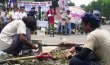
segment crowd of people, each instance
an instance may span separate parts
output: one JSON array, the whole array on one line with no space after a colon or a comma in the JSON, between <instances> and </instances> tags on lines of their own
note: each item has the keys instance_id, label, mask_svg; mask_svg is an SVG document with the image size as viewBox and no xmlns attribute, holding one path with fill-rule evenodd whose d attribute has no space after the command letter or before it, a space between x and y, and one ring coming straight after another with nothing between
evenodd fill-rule
<instances>
[{"instance_id":1,"label":"crowd of people","mask_svg":"<svg viewBox=\"0 0 110 65\"><path fill-rule=\"evenodd\" d=\"M74 33L75 34L80 34L80 31L81 27L80 29L81 25L80 27L81 23L81 19L77 20L75 20L73 21L74 18L72 17L71 12L70 10L59 9L61 10L59 12L55 12L52 6L50 6L50 9L45 13L47 14L43 16L45 16L45 18L46 18L47 15L47 19L46 19L43 20L48 20L49 25L48 29L49 27L49 31L52 29L56 30L55 31L55 33L60 34L70 35ZM57 24L56 25L56 26L53 25ZM74 28L74 32L73 30ZM57 22L57 23L56 24L56 22Z\"/></svg>"},{"instance_id":2,"label":"crowd of people","mask_svg":"<svg viewBox=\"0 0 110 65\"><path fill-rule=\"evenodd\" d=\"M81 20L74 20L73 22L73 18L71 14L70 15L71 11L69 10L65 10L63 9L58 12L60 13L56 13L55 9L51 6L50 5L50 9L48 11L44 12L42 12L41 20L45 20L48 21L48 31L49 33L50 29L54 29L55 31L55 33L60 34L62 34L69 35L74 33L75 34L83 33L83 30L81 28ZM0 20L1 24L0 29L1 31L5 25L14 20L20 20L24 17L29 16L34 17L32 18L36 19L37 22L38 20L39 15L38 17L39 12L37 11L35 11L35 7L32 7L30 11L26 11L25 9L26 8L22 6L19 8L17 7L9 9L4 9L1 11L0 12ZM56 24L57 26L58 27L53 26ZM56 20L57 21L57 25L56 22Z\"/></svg>"},{"instance_id":3,"label":"crowd of people","mask_svg":"<svg viewBox=\"0 0 110 65\"><path fill-rule=\"evenodd\" d=\"M32 7L30 11L26 11L24 6L22 6L19 8L17 7L9 9L4 9L1 11L0 12L0 23L1 21L0 25L1 23L0 27L0 31L2 30L5 25L13 20L18 20L18 19L20 20L24 17L29 16L34 17L32 18L36 19L36 24L37 22L38 21L40 16L41 16L41 20L45 20L48 21L48 33L51 29L55 30L54 32L58 34L63 34L67 35L74 34L83 34L84 32L82 28L82 22L81 24L82 19L81 18L77 19L76 19L71 15L71 11L69 10L60 9L59 13L58 11L57 13L54 8L51 6L50 7L48 11L42 12L37 12L40 10L36 11L35 7ZM39 16L39 13L43 14ZM54 25L56 24L57 26Z\"/></svg>"},{"instance_id":4,"label":"crowd of people","mask_svg":"<svg viewBox=\"0 0 110 65\"><path fill-rule=\"evenodd\" d=\"M59 9L61 10L57 12L54 11L54 13L52 7L50 7L50 10L45 14L47 14L48 18L49 24L49 27L51 23L51 25L55 24L57 25L56 28L56 33L58 34L62 34L69 35L74 33L75 34L80 34L81 32L81 18L77 20L73 17L70 10ZM51 14L53 16L48 16L49 15ZM52 10L52 11L51 12L51 10ZM57 22L58 23L56 23L56 22ZM54 25L54 27L55 27L55 26Z\"/></svg>"},{"instance_id":5,"label":"crowd of people","mask_svg":"<svg viewBox=\"0 0 110 65\"><path fill-rule=\"evenodd\" d=\"M7 9L5 8L1 11L0 12L1 16L0 14L0 18L1 28L0 26L1 30L2 30L4 26L14 20L16 20L20 19L20 20L25 16L27 16L27 14L24 9L24 7L20 7L20 9L16 8Z\"/></svg>"}]
</instances>

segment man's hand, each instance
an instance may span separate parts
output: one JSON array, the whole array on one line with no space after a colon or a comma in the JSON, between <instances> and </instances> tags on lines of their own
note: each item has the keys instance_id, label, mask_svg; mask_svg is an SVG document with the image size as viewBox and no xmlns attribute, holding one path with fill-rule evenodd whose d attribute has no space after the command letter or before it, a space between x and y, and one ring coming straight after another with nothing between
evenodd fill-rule
<instances>
[{"instance_id":1,"label":"man's hand","mask_svg":"<svg viewBox=\"0 0 110 65\"><path fill-rule=\"evenodd\" d=\"M76 47L73 47L67 50L73 54L76 50L75 49L75 48Z\"/></svg>"},{"instance_id":2,"label":"man's hand","mask_svg":"<svg viewBox=\"0 0 110 65\"><path fill-rule=\"evenodd\" d=\"M20 40L23 44L29 48L34 49L38 49L38 46L35 45L28 40L24 34L19 34Z\"/></svg>"},{"instance_id":3,"label":"man's hand","mask_svg":"<svg viewBox=\"0 0 110 65\"><path fill-rule=\"evenodd\" d=\"M32 45L32 49L36 49L34 50L38 49L38 46L37 45Z\"/></svg>"},{"instance_id":4,"label":"man's hand","mask_svg":"<svg viewBox=\"0 0 110 65\"><path fill-rule=\"evenodd\" d=\"M75 47L73 47L71 48L66 50L65 55L65 56L67 59L71 59L73 54L74 54L75 50Z\"/></svg>"}]
</instances>

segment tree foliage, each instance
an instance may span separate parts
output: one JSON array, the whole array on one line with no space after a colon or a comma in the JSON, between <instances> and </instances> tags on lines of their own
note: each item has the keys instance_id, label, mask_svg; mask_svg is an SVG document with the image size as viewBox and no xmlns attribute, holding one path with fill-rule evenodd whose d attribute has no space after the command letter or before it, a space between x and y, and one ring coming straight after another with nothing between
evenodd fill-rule
<instances>
[{"instance_id":1,"label":"tree foliage","mask_svg":"<svg viewBox=\"0 0 110 65\"><path fill-rule=\"evenodd\" d=\"M88 12L89 11L95 10L99 10L101 12L102 16L104 16L108 18L109 20L110 16L109 13L110 15L110 8L109 10L110 6L110 0L98 0L96 1L92 1L91 4L88 5L84 7L80 6L83 8L84 8L84 10Z\"/></svg>"},{"instance_id":2,"label":"tree foliage","mask_svg":"<svg viewBox=\"0 0 110 65\"><path fill-rule=\"evenodd\" d=\"M10 0L0 0L0 3L5 4L6 1L6 3Z\"/></svg>"},{"instance_id":3,"label":"tree foliage","mask_svg":"<svg viewBox=\"0 0 110 65\"><path fill-rule=\"evenodd\" d=\"M74 6L76 5L72 2L68 3L68 6Z\"/></svg>"},{"instance_id":4,"label":"tree foliage","mask_svg":"<svg viewBox=\"0 0 110 65\"><path fill-rule=\"evenodd\" d=\"M4 3L4 0L1 0L0 3Z\"/></svg>"}]
</instances>

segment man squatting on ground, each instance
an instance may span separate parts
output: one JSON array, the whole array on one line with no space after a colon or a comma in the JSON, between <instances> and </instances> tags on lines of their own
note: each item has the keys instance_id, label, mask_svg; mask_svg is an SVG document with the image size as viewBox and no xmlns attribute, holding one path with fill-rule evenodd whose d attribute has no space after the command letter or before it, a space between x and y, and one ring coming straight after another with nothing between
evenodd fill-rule
<instances>
[{"instance_id":1,"label":"man squatting on ground","mask_svg":"<svg viewBox=\"0 0 110 65\"><path fill-rule=\"evenodd\" d=\"M32 49L37 49L37 47L30 42L31 34L31 32L35 30L36 28L35 18L34 20L33 18L28 16L29 17L25 17L21 20L15 20L6 25L1 32L0 37L0 50L5 52L9 54L18 55L21 51L25 47Z\"/></svg>"},{"instance_id":2,"label":"man squatting on ground","mask_svg":"<svg viewBox=\"0 0 110 65\"><path fill-rule=\"evenodd\" d=\"M79 51L76 55L71 58L69 65L110 65L110 34L109 32L105 30L100 28L100 20L98 16L97 18L97 16L93 14L88 13L86 14L82 17L83 28L86 33L88 33L87 37L86 42L83 47L76 47L78 46L72 47L70 51L72 52L77 51ZM94 56L94 57L91 55L92 53Z\"/></svg>"}]
</instances>

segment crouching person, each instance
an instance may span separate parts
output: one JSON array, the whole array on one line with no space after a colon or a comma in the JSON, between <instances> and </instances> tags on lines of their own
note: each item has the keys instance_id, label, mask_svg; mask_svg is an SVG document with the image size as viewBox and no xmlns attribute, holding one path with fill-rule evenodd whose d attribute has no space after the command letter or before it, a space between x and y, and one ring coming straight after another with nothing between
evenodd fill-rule
<instances>
[{"instance_id":1,"label":"crouching person","mask_svg":"<svg viewBox=\"0 0 110 65\"><path fill-rule=\"evenodd\" d=\"M30 42L31 34L31 32L35 30L36 29L36 25L35 20L31 17L25 17L21 20L15 20L6 25L3 29L0 34L0 50L5 52L9 54L16 55L17 55L22 51L24 46L26 46L28 48L33 49L37 49L37 46L36 46Z\"/></svg>"},{"instance_id":2,"label":"crouching person","mask_svg":"<svg viewBox=\"0 0 110 65\"><path fill-rule=\"evenodd\" d=\"M73 48L72 52L73 51L76 50L80 50L80 52L74 56L72 58L69 64L70 65L110 65L110 49L109 51L110 45L110 34L109 32L105 30L100 28L100 20L96 15L92 14L85 14L84 17L82 17L83 28L86 33L89 33L87 36L86 42L83 47L84 48L77 47ZM95 57L94 59L90 59L93 58L92 55L88 55L90 54L93 53ZM91 57L88 57L89 56Z\"/></svg>"}]
</instances>

